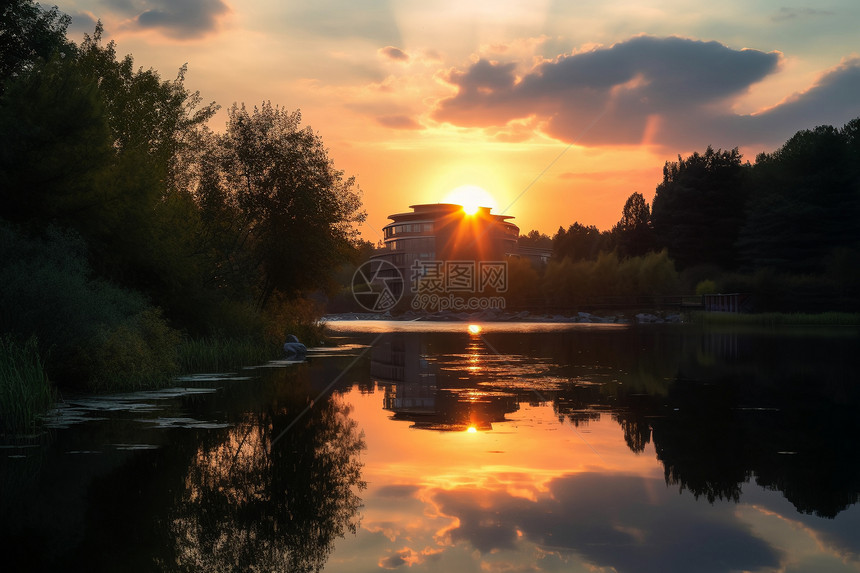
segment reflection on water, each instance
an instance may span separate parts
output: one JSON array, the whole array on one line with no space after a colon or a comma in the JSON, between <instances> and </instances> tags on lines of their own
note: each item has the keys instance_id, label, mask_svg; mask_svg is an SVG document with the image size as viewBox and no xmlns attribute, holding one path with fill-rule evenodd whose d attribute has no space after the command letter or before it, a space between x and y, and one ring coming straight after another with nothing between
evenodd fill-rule
<instances>
[{"instance_id":1,"label":"reflection on water","mask_svg":"<svg viewBox=\"0 0 860 573\"><path fill-rule=\"evenodd\" d=\"M677 326L481 324L379 323L336 323L343 345L314 353L306 364L276 363L235 376L184 379L185 386L160 393L71 398L59 408L49 433L0 449L0 532L6 563L23 570L312 571L346 572L391 569L415 571L860 571L860 447L858 440L857 331L703 331Z\"/></svg>"}]
</instances>

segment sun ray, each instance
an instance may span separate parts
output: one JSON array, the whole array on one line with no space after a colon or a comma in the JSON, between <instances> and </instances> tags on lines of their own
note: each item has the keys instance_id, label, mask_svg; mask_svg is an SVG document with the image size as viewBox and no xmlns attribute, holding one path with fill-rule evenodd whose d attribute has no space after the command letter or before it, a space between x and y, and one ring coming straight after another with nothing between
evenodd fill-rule
<instances>
[{"instance_id":1,"label":"sun ray","mask_svg":"<svg viewBox=\"0 0 860 573\"><path fill-rule=\"evenodd\" d=\"M480 186L468 184L460 186L450 191L445 200L445 202L461 205L466 213L472 215L478 212L479 208L484 207L492 208L496 207L496 202L490 193Z\"/></svg>"}]
</instances>

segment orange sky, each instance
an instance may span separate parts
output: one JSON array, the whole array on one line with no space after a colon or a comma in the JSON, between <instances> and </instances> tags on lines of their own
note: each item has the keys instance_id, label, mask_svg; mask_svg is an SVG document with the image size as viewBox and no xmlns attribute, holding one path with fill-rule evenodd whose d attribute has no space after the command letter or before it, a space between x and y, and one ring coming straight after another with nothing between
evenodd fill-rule
<instances>
[{"instance_id":1,"label":"orange sky","mask_svg":"<svg viewBox=\"0 0 860 573\"><path fill-rule=\"evenodd\" d=\"M860 114L859 5L852 0L836 0L821 7L786 7L786 2L743 2L735 0L690 9L687 2L639 2L561 3L544 0L442 1L324 0L291 4L269 0L64 0L58 7L74 17L69 36L78 41L101 18L107 40L116 40L118 54L132 54L138 66L157 69L166 80L187 62L186 86L227 109L234 101L251 105L266 100L290 110L302 109L304 123L321 134L337 167L357 178L369 218L361 230L367 240L377 241L390 213L405 211L410 204L443 201L454 187L469 184L485 188L496 200L495 212L511 214L524 232L534 228L549 234L576 221L608 229L618 220L625 200L635 190L652 199L664 162L706 148L739 148L750 161L760 151L772 151L797 130L825 123L840 126ZM212 127L223 127L223 110Z\"/></svg>"}]
</instances>

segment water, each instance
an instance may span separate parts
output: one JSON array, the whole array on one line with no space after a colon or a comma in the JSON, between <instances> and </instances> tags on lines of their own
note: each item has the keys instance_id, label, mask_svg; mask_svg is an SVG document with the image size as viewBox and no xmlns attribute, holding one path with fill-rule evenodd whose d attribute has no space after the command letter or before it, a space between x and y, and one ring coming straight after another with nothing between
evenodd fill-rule
<instances>
[{"instance_id":1,"label":"water","mask_svg":"<svg viewBox=\"0 0 860 573\"><path fill-rule=\"evenodd\" d=\"M201 375L178 380L176 387L164 391L93 397L66 397L41 435L0 450L2 513L4 570L217 571L499 571L860 571L860 460L857 367L860 337L856 329L708 330L682 326L487 324L472 334L464 323L369 322L334 323L339 348L312 351L307 364L274 363L232 375Z\"/></svg>"}]
</instances>

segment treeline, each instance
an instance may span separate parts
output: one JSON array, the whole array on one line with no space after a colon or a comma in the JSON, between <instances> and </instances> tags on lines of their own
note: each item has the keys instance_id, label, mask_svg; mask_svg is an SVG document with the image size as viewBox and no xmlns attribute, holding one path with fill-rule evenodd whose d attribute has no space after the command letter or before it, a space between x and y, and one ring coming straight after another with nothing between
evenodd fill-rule
<instances>
[{"instance_id":1,"label":"treeline","mask_svg":"<svg viewBox=\"0 0 860 573\"><path fill-rule=\"evenodd\" d=\"M828 125L800 131L774 152L758 154L754 164L744 161L737 148L728 151L711 149L666 163L651 206L638 191L626 200L620 220L610 231L575 223L551 237L533 231L520 238L520 244L552 248L552 259L543 270L515 264L512 271L512 299L515 304L525 301L553 306L574 306L603 297L621 295L733 292L753 293L753 311L857 311L860 307L860 117L838 129Z\"/></svg>"},{"instance_id":2,"label":"treeline","mask_svg":"<svg viewBox=\"0 0 860 573\"><path fill-rule=\"evenodd\" d=\"M0 334L22 348L35 337L52 381L91 388L150 384L181 367L176 345L182 338L250 338L277 350L286 333L313 326L313 310L303 294L326 287L336 267L354 255L357 236L354 224L364 219L357 183L335 167L319 135L301 124L301 115L266 103L252 109L233 104L223 133L212 132L207 125L219 108L185 86L183 66L174 80L163 80L155 70L136 67L131 56L118 57L114 43L103 44L101 24L77 46L65 36L70 17L27 0L14 0L3 9L0 56Z\"/></svg>"}]
</instances>

